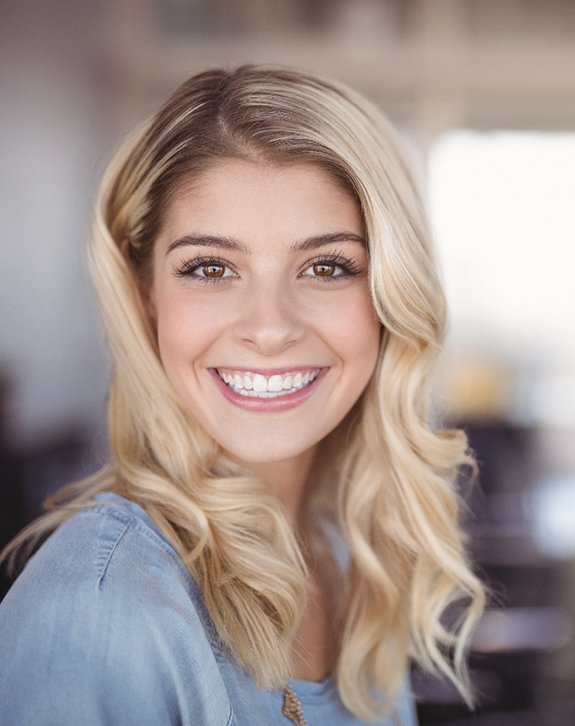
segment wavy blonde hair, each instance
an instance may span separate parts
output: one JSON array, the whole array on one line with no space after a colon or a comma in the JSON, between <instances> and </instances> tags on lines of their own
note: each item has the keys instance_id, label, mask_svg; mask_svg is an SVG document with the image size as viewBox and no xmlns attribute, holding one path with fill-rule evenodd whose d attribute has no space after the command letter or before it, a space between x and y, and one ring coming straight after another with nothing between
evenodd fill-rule
<instances>
[{"instance_id":1,"label":"wavy blonde hair","mask_svg":"<svg viewBox=\"0 0 575 726\"><path fill-rule=\"evenodd\" d=\"M445 306L420 195L395 133L376 107L343 86L284 68L245 66L232 71L215 70L196 75L181 86L150 121L129 140L108 167L97 202L89 244L91 264L105 322L113 365L108 411L112 464L59 500L51 512L21 535L12 547L36 540L80 508L87 507L96 492L111 488L144 507L169 538L195 577L223 645L262 687L281 687L289 676L289 649L305 605L307 572L300 542L268 486L232 465L185 409L167 381L160 361L154 327L146 308L145 289L150 280L152 248L172 196L216 159L229 158L282 164L306 162L324 167L360 202L369 245L371 297L382 326L380 359L369 386L344 422L328 437L320 454L322 466L306 504L315 516L331 517L345 538L350 556L336 676L340 696L350 711L366 721L375 718L382 707L373 690L383 690L392 701L411 656L426 670L448 677L470 702L465 666L465 645L483 606L484 594L466 559L455 480L459 467L471 462L462 432L433 430L428 405L430 375L444 336ZM457 602L459 617L455 625L447 625L446 612Z\"/></svg>"}]
</instances>

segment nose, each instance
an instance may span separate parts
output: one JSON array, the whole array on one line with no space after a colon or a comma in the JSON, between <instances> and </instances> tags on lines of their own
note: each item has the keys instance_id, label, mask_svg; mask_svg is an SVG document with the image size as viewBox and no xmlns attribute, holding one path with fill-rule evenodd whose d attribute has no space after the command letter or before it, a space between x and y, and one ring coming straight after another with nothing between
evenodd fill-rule
<instances>
[{"instance_id":1,"label":"nose","mask_svg":"<svg viewBox=\"0 0 575 726\"><path fill-rule=\"evenodd\" d=\"M238 309L234 330L236 338L256 352L267 357L279 354L301 341L305 334L305 326L299 312L296 298L288 288L269 282L251 286L241 300L241 309Z\"/></svg>"}]
</instances>

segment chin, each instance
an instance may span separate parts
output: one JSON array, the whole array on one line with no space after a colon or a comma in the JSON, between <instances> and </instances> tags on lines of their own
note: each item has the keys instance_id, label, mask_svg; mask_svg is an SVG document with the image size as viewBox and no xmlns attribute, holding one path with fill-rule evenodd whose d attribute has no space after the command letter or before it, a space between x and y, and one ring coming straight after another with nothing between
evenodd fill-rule
<instances>
[{"instance_id":1,"label":"chin","mask_svg":"<svg viewBox=\"0 0 575 726\"><path fill-rule=\"evenodd\" d=\"M257 468L262 466L286 464L289 462L296 464L307 458L308 454L315 449L315 446L286 446L286 441L281 445L276 446L270 445L266 440L260 440L252 446L240 447L236 446L232 447L223 446L220 442L221 447L228 457L247 469Z\"/></svg>"}]
</instances>

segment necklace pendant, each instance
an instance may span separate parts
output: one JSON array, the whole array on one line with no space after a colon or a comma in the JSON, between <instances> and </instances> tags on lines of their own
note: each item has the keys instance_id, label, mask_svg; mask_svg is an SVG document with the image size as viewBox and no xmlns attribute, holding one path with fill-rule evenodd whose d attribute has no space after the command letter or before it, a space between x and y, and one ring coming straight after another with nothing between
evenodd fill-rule
<instances>
[{"instance_id":1,"label":"necklace pendant","mask_svg":"<svg viewBox=\"0 0 575 726\"><path fill-rule=\"evenodd\" d=\"M283 701L282 714L288 718L291 722L297 726L308 726L304 716L301 702L294 692L290 685L285 685L283 692Z\"/></svg>"}]
</instances>

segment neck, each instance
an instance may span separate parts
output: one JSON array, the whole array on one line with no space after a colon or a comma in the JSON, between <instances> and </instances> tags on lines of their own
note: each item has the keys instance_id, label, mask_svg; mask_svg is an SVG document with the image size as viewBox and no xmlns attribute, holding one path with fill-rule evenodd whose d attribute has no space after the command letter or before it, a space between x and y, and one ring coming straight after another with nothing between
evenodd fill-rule
<instances>
[{"instance_id":1,"label":"neck","mask_svg":"<svg viewBox=\"0 0 575 726\"><path fill-rule=\"evenodd\" d=\"M304 499L306 487L315 455L315 448L312 448L296 457L281 461L250 464L249 469L270 484L284 508L287 518L295 528L298 524Z\"/></svg>"}]
</instances>

